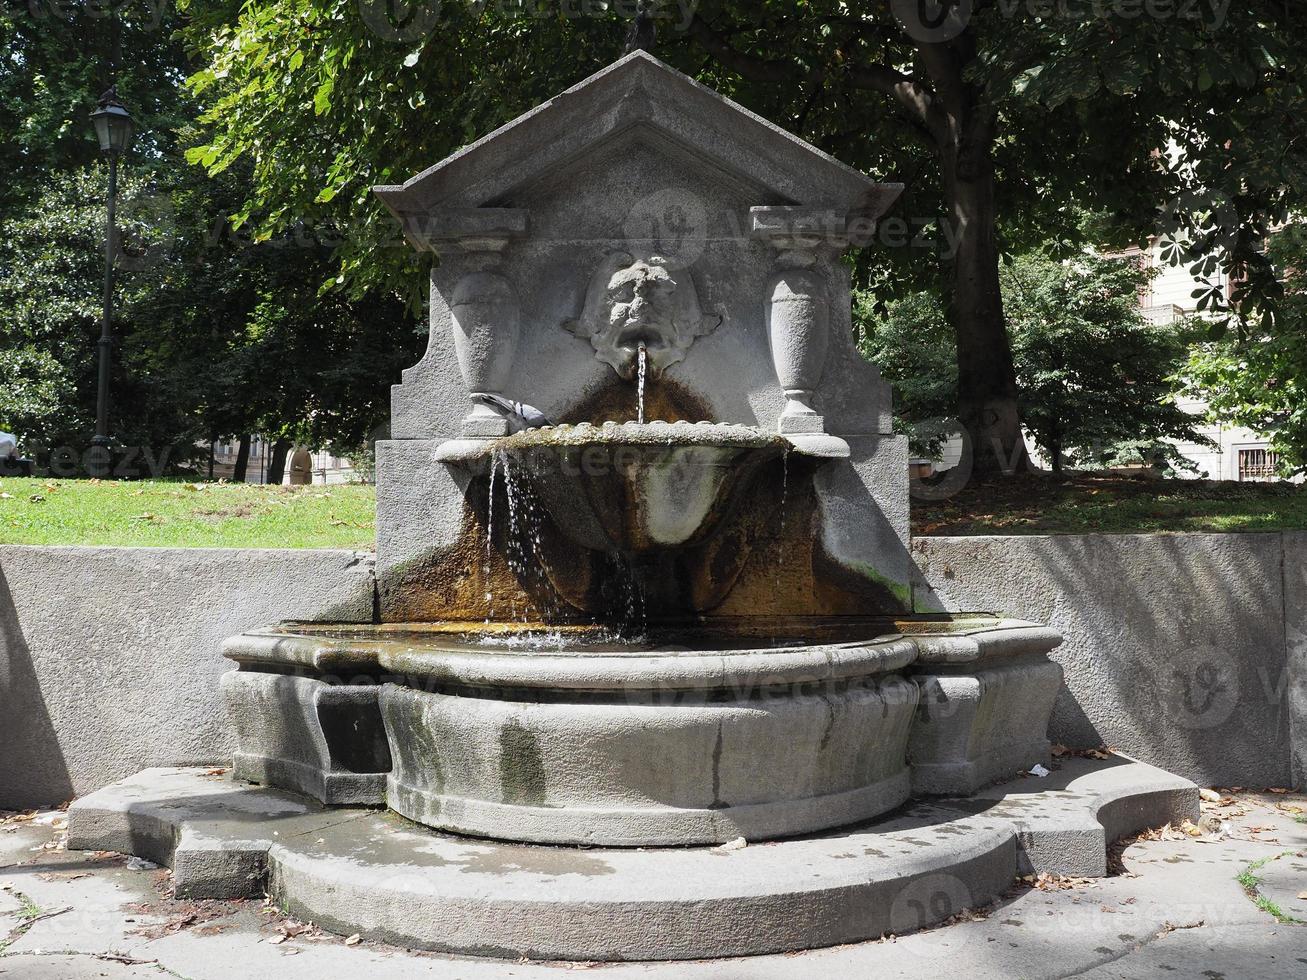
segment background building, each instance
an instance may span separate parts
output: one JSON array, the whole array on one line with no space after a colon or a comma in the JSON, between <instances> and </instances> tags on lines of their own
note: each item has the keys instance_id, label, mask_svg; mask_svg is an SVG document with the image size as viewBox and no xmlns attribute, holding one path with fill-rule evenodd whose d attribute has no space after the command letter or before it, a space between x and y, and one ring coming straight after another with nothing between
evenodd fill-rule
<instances>
[{"instance_id":1,"label":"background building","mask_svg":"<svg viewBox=\"0 0 1307 980\"><path fill-rule=\"evenodd\" d=\"M1178 451L1196 466L1196 472L1179 472L1181 476L1219 480L1264 481L1279 479L1276 469L1276 457L1265 434L1234 426L1212 423L1200 426L1199 430L1213 444L1177 443ZM1141 311L1148 320L1159 325L1169 325L1195 313L1197 301L1192 293L1204 286L1190 274L1188 264L1172 265L1162 256L1160 243L1154 242L1149 250L1136 249L1119 254L1156 273L1139 297ZM1181 408L1201 417L1207 414L1207 404L1199 399L1181 398L1178 402ZM1225 273L1219 273L1219 286L1229 294L1229 282Z\"/></svg>"},{"instance_id":2,"label":"background building","mask_svg":"<svg viewBox=\"0 0 1307 980\"><path fill-rule=\"evenodd\" d=\"M365 482L371 477L357 470L353 461L347 458L335 456L326 451L319 450L311 452L313 464L312 479L313 484L338 484L354 482ZM256 435L252 437L245 482L252 484L265 484L273 441ZM233 441L214 443L213 460L213 479L233 480L240 443ZM283 485L290 483L290 468L288 464L282 481Z\"/></svg>"}]
</instances>

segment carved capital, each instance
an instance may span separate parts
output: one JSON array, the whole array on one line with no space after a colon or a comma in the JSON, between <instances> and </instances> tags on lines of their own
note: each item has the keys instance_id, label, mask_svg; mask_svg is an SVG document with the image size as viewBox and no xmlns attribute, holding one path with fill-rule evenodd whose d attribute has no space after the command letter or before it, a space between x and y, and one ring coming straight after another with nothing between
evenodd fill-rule
<instances>
[{"instance_id":1,"label":"carved capital","mask_svg":"<svg viewBox=\"0 0 1307 980\"><path fill-rule=\"evenodd\" d=\"M792 258L795 263L809 264L814 257L810 254L804 259L804 253L814 253L823 249L842 251L849 245L848 213L839 210L788 206L766 206L750 208L750 234L752 238L766 242L781 253L799 253Z\"/></svg>"},{"instance_id":2,"label":"carved capital","mask_svg":"<svg viewBox=\"0 0 1307 980\"><path fill-rule=\"evenodd\" d=\"M490 208L464 208L422 212L407 212L400 215L406 238L415 248L440 254L457 253L500 253L511 242L526 237L528 229L528 211L524 209Z\"/></svg>"}]
</instances>

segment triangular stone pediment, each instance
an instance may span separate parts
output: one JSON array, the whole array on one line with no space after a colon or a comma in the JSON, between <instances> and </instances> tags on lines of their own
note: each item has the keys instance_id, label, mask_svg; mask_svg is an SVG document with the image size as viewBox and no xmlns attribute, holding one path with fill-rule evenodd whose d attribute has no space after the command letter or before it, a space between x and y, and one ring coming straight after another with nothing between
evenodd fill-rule
<instances>
[{"instance_id":1,"label":"triangular stone pediment","mask_svg":"<svg viewBox=\"0 0 1307 980\"><path fill-rule=\"evenodd\" d=\"M902 189L875 181L644 52L636 51L563 93L468 146L401 185L375 188L384 203L399 217L448 210L494 207L524 186L540 181L631 131L697 158L709 167L764 191L760 204L780 202L810 208L827 208L879 217Z\"/></svg>"},{"instance_id":2,"label":"triangular stone pediment","mask_svg":"<svg viewBox=\"0 0 1307 980\"><path fill-rule=\"evenodd\" d=\"M782 206L793 204L755 181L721 168L716 162L666 138L661 132L640 123L590 147L585 153L563 165L552 168L490 201L490 208L529 212L532 237L556 241L581 240L633 241L647 238L646 219L653 219L660 227L668 222L684 224L684 233L699 240L746 237L750 208L762 205Z\"/></svg>"}]
</instances>

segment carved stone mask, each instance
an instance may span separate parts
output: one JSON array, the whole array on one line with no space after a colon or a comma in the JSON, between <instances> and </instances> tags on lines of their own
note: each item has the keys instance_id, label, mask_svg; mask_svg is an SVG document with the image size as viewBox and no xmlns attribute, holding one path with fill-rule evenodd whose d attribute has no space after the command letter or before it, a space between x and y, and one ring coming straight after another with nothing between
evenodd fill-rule
<instances>
[{"instance_id":1,"label":"carved stone mask","mask_svg":"<svg viewBox=\"0 0 1307 980\"><path fill-rule=\"evenodd\" d=\"M721 316L704 317L690 269L658 255L638 259L625 251L609 255L592 276L582 316L563 325L577 336L591 340L596 358L610 365L624 378L634 377L638 367L638 349L643 344L646 349L648 369L656 375L686 356L686 352L697 338L709 333L721 323Z\"/></svg>"}]
</instances>

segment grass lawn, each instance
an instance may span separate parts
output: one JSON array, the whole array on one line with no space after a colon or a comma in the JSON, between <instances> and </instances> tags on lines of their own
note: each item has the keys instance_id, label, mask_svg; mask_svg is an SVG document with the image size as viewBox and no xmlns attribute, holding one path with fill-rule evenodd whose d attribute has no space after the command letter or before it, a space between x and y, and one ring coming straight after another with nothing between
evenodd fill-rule
<instances>
[{"instance_id":1,"label":"grass lawn","mask_svg":"<svg viewBox=\"0 0 1307 980\"><path fill-rule=\"evenodd\" d=\"M374 546L375 488L353 485L297 488L168 481L133 482L0 478L0 544L161 546L168 547L331 548L369 550ZM1175 480L1162 481L1076 474L1061 480L1039 473L968 488L946 501L913 501L913 534L936 535L1268 531L1307 528L1307 488L1284 483L1268 484Z\"/></svg>"},{"instance_id":2,"label":"grass lawn","mask_svg":"<svg viewBox=\"0 0 1307 980\"><path fill-rule=\"evenodd\" d=\"M1232 481L1164 480L1080 474L1058 479L1046 474L1032 474L967 488L945 501L913 501L912 523L914 535L955 535L1263 531L1307 529L1307 488L1288 483L1243 483Z\"/></svg>"},{"instance_id":3,"label":"grass lawn","mask_svg":"<svg viewBox=\"0 0 1307 980\"><path fill-rule=\"evenodd\" d=\"M372 549L374 542L375 496L373 487L349 485L290 488L235 484L158 481L129 482L84 480L0 478L0 544L204 547Z\"/></svg>"}]
</instances>

